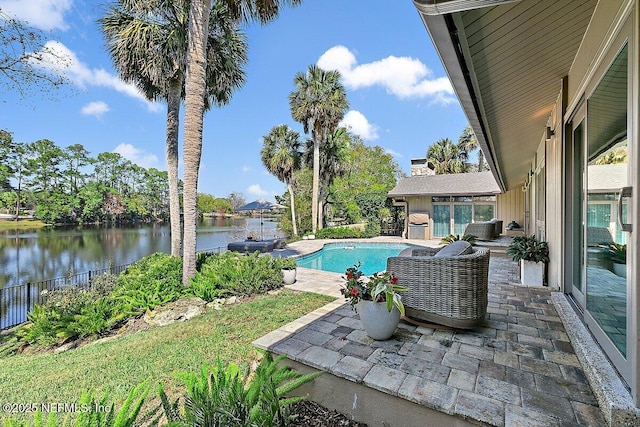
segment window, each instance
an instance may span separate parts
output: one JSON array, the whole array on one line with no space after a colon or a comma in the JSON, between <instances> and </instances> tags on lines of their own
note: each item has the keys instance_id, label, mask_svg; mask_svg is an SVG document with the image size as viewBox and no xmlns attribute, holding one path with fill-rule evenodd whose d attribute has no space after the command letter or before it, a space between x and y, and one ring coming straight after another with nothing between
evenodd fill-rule
<instances>
[{"instance_id":1,"label":"window","mask_svg":"<svg viewBox=\"0 0 640 427\"><path fill-rule=\"evenodd\" d=\"M494 218L494 205L482 204L474 204L474 222L487 221Z\"/></svg>"}]
</instances>

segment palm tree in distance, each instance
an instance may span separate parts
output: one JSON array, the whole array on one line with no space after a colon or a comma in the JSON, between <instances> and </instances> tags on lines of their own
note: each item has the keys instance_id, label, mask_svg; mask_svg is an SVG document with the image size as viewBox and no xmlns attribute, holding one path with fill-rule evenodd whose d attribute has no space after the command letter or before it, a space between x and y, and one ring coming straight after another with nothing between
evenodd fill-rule
<instances>
[{"instance_id":1,"label":"palm tree in distance","mask_svg":"<svg viewBox=\"0 0 640 427\"><path fill-rule=\"evenodd\" d=\"M201 156L203 135L203 121L205 109L204 95L206 91L206 47L208 22L208 13L211 7L211 0L200 0L191 2L189 10L189 22L187 58L187 69L185 83L185 117L183 143L184 177L183 198L184 210L183 269L183 285L189 285L190 278L194 276L196 271L196 233L197 211L196 205L198 176ZM242 22L247 22L255 20L261 23L266 23L276 18L282 6L299 4L302 0L217 0L227 6L233 18Z\"/></svg>"},{"instance_id":2,"label":"palm tree in distance","mask_svg":"<svg viewBox=\"0 0 640 427\"><path fill-rule=\"evenodd\" d=\"M331 133L336 129L339 122L344 116L346 110L349 106L344 86L340 82L340 74L337 70L326 71L312 64L306 73L299 72L295 75L294 82L296 89L288 96L293 119L303 124L305 133L311 132L313 144L313 179L312 202L312 230L314 234L321 225L319 219L320 161L320 146L324 144Z\"/></svg>"},{"instance_id":3,"label":"palm tree in distance","mask_svg":"<svg viewBox=\"0 0 640 427\"><path fill-rule=\"evenodd\" d=\"M349 164L348 159L351 140L351 136L345 127L339 127L329 134L327 141L320 147L320 167L319 171L318 210L319 214L318 223L318 228L323 228L325 211L325 206L329 201L330 194L329 190L335 178L341 177L348 172ZM305 164L311 166L313 162L313 140L307 140L306 148L304 154Z\"/></svg>"},{"instance_id":4,"label":"palm tree in distance","mask_svg":"<svg viewBox=\"0 0 640 427\"><path fill-rule=\"evenodd\" d=\"M262 162L269 172L275 176L286 185L290 196L291 214L294 235L298 235L296 220L294 193L291 181L296 170L300 169L301 165L301 154L300 149L301 145L299 133L284 125L280 125L271 129L268 135L263 136L263 147L261 151L261 158Z\"/></svg>"},{"instance_id":5,"label":"palm tree in distance","mask_svg":"<svg viewBox=\"0 0 640 427\"><path fill-rule=\"evenodd\" d=\"M178 164L178 138L180 105L184 92L184 78L186 67L186 53L188 38L188 15L190 2L186 0L171 1L163 0L118 0L99 21L106 39L108 51L121 78L136 85L149 100L163 100L167 101L166 154L170 203L171 255L181 256L181 239ZM247 39L234 22L227 6L222 3L217 3L209 12L209 24L206 36L206 86L203 100L205 110L214 105L221 106L228 103L234 91L244 83L243 67L247 61Z\"/></svg>"},{"instance_id":6,"label":"palm tree in distance","mask_svg":"<svg viewBox=\"0 0 640 427\"><path fill-rule=\"evenodd\" d=\"M475 149L479 149L478 156L478 172L481 172L483 170L484 160L484 155L482 149L480 149L477 139L473 130L470 125L467 125L459 138L458 143L458 147L464 152L466 157L465 161L468 160L468 154Z\"/></svg>"},{"instance_id":7,"label":"palm tree in distance","mask_svg":"<svg viewBox=\"0 0 640 427\"><path fill-rule=\"evenodd\" d=\"M426 156L428 161L434 165L436 174L441 174L462 173L467 171L467 166L464 161L465 155L458 145L454 144L449 138L441 138L429 147Z\"/></svg>"}]
</instances>

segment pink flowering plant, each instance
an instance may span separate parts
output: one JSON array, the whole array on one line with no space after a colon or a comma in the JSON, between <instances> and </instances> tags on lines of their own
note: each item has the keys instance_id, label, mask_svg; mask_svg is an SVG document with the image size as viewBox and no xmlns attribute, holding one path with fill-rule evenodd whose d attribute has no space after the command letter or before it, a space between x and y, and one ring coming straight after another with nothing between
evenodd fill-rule
<instances>
[{"instance_id":1,"label":"pink flowering plant","mask_svg":"<svg viewBox=\"0 0 640 427\"><path fill-rule=\"evenodd\" d=\"M400 296L397 292L405 291L408 287L398 285L398 278L394 275L388 272L378 272L366 279L360 269L361 263L359 262L352 267L347 268L345 274L342 278L346 281L342 286L340 291L353 308L362 300L381 302L386 302L387 308L390 313L395 305L403 316L406 313Z\"/></svg>"}]
</instances>

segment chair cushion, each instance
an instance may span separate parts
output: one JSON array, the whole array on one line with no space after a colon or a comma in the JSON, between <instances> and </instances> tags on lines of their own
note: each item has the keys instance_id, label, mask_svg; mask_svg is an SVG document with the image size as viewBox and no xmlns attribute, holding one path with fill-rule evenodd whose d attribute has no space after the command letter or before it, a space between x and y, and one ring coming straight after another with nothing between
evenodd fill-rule
<instances>
[{"instance_id":1,"label":"chair cushion","mask_svg":"<svg viewBox=\"0 0 640 427\"><path fill-rule=\"evenodd\" d=\"M413 256L413 248L407 248L403 250L396 256L401 257L409 257Z\"/></svg>"},{"instance_id":2,"label":"chair cushion","mask_svg":"<svg viewBox=\"0 0 640 427\"><path fill-rule=\"evenodd\" d=\"M449 257L463 255L471 254L473 251L472 245L468 242L463 240L459 240L453 242L446 246L436 253L435 257Z\"/></svg>"}]
</instances>

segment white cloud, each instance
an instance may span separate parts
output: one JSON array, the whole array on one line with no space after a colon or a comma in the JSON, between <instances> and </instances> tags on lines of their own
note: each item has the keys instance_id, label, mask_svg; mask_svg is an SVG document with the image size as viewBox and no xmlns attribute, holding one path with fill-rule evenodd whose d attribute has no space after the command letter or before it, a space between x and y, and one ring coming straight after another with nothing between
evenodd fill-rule
<instances>
[{"instance_id":1,"label":"white cloud","mask_svg":"<svg viewBox=\"0 0 640 427\"><path fill-rule=\"evenodd\" d=\"M70 27L64 20L64 14L72 7L72 0L1 0L0 7L4 13L19 20L28 22L29 25L39 29L47 31L56 29L61 30L66 30Z\"/></svg>"},{"instance_id":2,"label":"white cloud","mask_svg":"<svg viewBox=\"0 0 640 427\"><path fill-rule=\"evenodd\" d=\"M121 143L112 151L119 154L126 159L142 167L147 168L159 168L159 162L158 157L154 154L146 152L142 149L137 148L130 144Z\"/></svg>"},{"instance_id":3,"label":"white cloud","mask_svg":"<svg viewBox=\"0 0 640 427\"><path fill-rule=\"evenodd\" d=\"M249 194L257 196L265 196L269 195L269 192L261 188L262 187L258 184L253 184L248 187L246 191Z\"/></svg>"},{"instance_id":4,"label":"white cloud","mask_svg":"<svg viewBox=\"0 0 640 427\"><path fill-rule=\"evenodd\" d=\"M105 102L101 101L94 101L82 107L81 112L84 115L91 115L97 118L101 118L106 112L110 111L109 107Z\"/></svg>"},{"instance_id":5,"label":"white cloud","mask_svg":"<svg viewBox=\"0 0 640 427\"><path fill-rule=\"evenodd\" d=\"M242 167L242 171L243 173L247 173L252 169L249 166L243 165Z\"/></svg>"},{"instance_id":6,"label":"white cloud","mask_svg":"<svg viewBox=\"0 0 640 427\"><path fill-rule=\"evenodd\" d=\"M126 83L116 76L101 68L91 68L79 60L76 54L61 43L57 41L48 41L44 46L41 52L42 61L35 64L55 73L66 76L69 80L81 88L85 89L90 86L111 88L125 95L139 100L146 104L148 109L155 112L162 110L162 105L158 103L150 103L134 85Z\"/></svg>"},{"instance_id":7,"label":"white cloud","mask_svg":"<svg viewBox=\"0 0 640 427\"><path fill-rule=\"evenodd\" d=\"M388 148L384 148L384 152L391 155L391 156L399 158L403 158L404 156L400 153L392 149Z\"/></svg>"},{"instance_id":8,"label":"white cloud","mask_svg":"<svg viewBox=\"0 0 640 427\"><path fill-rule=\"evenodd\" d=\"M337 70L341 73L344 85L350 89L356 89L374 86L380 86L386 89L388 93L392 94L402 99L411 97L422 98L431 98L434 102L446 104L456 101L451 83L447 77L434 78L432 71L419 60L409 57L402 57L390 56L377 61L358 65L355 55L346 47L339 45L329 49L319 58L317 65L321 68L329 70Z\"/></svg>"},{"instance_id":9,"label":"white cloud","mask_svg":"<svg viewBox=\"0 0 640 427\"><path fill-rule=\"evenodd\" d=\"M344 118L340 121L339 126L345 127L355 134L360 136L364 140L373 140L378 139L377 127L369 122L367 118L363 114L356 110L350 110L345 114Z\"/></svg>"}]
</instances>

